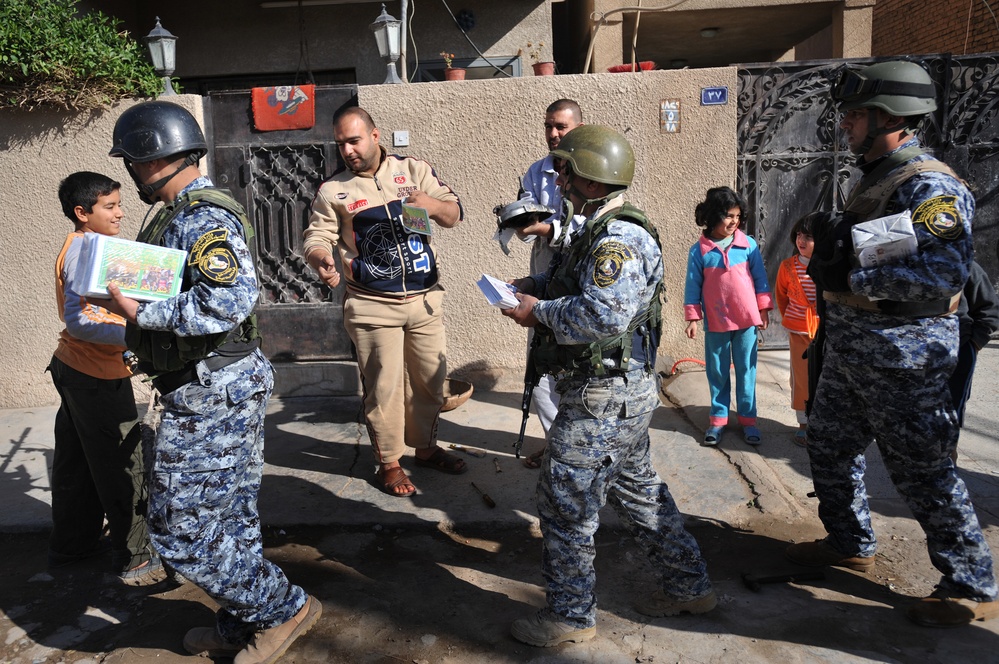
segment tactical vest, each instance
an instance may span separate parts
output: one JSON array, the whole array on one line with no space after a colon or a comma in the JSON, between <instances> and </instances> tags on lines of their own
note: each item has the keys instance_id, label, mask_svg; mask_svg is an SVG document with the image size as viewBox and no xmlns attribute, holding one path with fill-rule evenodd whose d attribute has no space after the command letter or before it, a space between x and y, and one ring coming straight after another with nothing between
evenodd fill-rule
<instances>
[{"instance_id":1,"label":"tactical vest","mask_svg":"<svg viewBox=\"0 0 999 664\"><path fill-rule=\"evenodd\" d=\"M911 146L890 155L856 186L848 197L841 220L827 231L815 230L816 238L823 236L823 244L831 244L832 256L814 254L807 271L826 299L890 315L917 318L935 316L947 313L952 309L953 297L925 302L910 302L887 300L872 300L850 293L848 277L855 264L853 257L852 227L859 223L884 216L895 192L901 185L919 173L938 172L950 175L959 181L965 183L948 165L936 160L911 161L925 152L919 146Z\"/></svg>"},{"instance_id":2,"label":"tactical vest","mask_svg":"<svg viewBox=\"0 0 999 664\"><path fill-rule=\"evenodd\" d=\"M858 186L850 194L843 211L855 215L857 223L884 216L888 204L897 188L917 174L925 172L940 172L950 175L964 184L963 180L946 164L935 159L929 160L909 161L923 153L921 148L913 146L899 151L887 159L875 169L868 180L870 184L866 186ZM882 175L890 170L887 176ZM904 164L896 168L899 163Z\"/></svg>"},{"instance_id":3,"label":"tactical vest","mask_svg":"<svg viewBox=\"0 0 999 664\"><path fill-rule=\"evenodd\" d=\"M179 336L169 331L143 329L132 323L126 324L125 342L128 347L139 359L141 369L152 375L180 371L218 351L222 355L237 357L245 356L260 344L255 313L231 331L197 336ZM184 212L205 205L211 205L225 209L239 219L245 240L248 244L254 234L244 209L226 191L214 188L203 188L189 191L181 195L176 201L161 208L148 226L138 233L137 241L161 246L163 236L170 223ZM189 290L191 285L185 270L183 290Z\"/></svg>"},{"instance_id":4,"label":"tactical vest","mask_svg":"<svg viewBox=\"0 0 999 664\"><path fill-rule=\"evenodd\" d=\"M538 374L557 374L565 371L587 375L603 376L609 369L626 370L631 359L636 336L640 338L645 358L645 368L650 370L654 363L661 333L661 301L664 285L660 279L648 304L636 314L625 330L616 336L586 344L558 344L551 329L540 324L535 329L535 342L532 347L532 357ZM585 260L595 241L604 232L611 221L618 220L634 223L651 235L661 249L658 233L643 212L626 202L622 207L611 210L586 223L579 237L574 239L549 281L545 297L551 299L582 294L575 271L577 266ZM605 366L604 359L613 360L614 367Z\"/></svg>"}]
</instances>

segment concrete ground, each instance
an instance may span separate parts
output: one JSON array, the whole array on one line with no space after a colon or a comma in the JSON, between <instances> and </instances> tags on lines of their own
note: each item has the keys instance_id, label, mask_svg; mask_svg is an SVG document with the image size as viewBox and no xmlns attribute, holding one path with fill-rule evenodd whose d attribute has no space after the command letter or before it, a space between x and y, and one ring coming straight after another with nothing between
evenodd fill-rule
<instances>
[{"instance_id":1,"label":"concrete ground","mask_svg":"<svg viewBox=\"0 0 999 664\"><path fill-rule=\"evenodd\" d=\"M304 398L272 401L268 411L265 479L259 500L268 555L325 605L318 627L294 645L281 662L773 662L946 662L990 659L999 645L999 621L952 630L926 630L907 623L902 613L910 599L927 594L939 576L928 562L922 533L888 481L875 449L869 455L868 485L880 547L873 575L829 569L824 580L764 586L758 593L747 589L741 577L802 571L782 559L786 543L821 537L805 450L790 443L795 426L789 403L786 351L762 351L759 364L758 397L763 444L756 449L743 443L738 429L730 426L718 448L699 445L707 419L707 387L702 370L691 362L680 363L678 373L664 380L664 407L658 410L650 431L654 461L702 548L720 599L719 608L705 616L648 620L630 608L633 598L654 588L655 575L608 509L597 542L599 618L597 639L543 650L521 645L508 636L508 622L544 604L534 491L538 471L526 470L511 453L520 425L519 392L476 392L466 404L442 416L440 445L462 445L485 453L481 457L464 454L471 471L452 477L402 461L420 492L410 500L388 496L374 484L372 456L356 398ZM48 469L51 463L54 407L0 411L0 560L0 663L188 661L179 642L186 628L211 622L214 603L192 585L126 590L109 583L100 561L63 575L45 571L45 531L49 525ZM999 349L989 346L981 354L958 462L993 550L999 549L999 412ZM531 416L525 452L541 446L541 428ZM478 490L488 493L497 507L486 506Z\"/></svg>"}]
</instances>

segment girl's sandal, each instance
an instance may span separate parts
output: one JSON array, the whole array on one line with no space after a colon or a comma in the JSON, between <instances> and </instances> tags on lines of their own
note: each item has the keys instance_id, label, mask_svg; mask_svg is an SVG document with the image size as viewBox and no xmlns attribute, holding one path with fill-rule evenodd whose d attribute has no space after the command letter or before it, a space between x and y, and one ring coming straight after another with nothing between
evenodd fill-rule
<instances>
[{"instance_id":1,"label":"girl's sandal","mask_svg":"<svg viewBox=\"0 0 999 664\"><path fill-rule=\"evenodd\" d=\"M724 427L720 426L711 426L706 430L703 442L703 446L716 446L720 440Z\"/></svg>"}]
</instances>

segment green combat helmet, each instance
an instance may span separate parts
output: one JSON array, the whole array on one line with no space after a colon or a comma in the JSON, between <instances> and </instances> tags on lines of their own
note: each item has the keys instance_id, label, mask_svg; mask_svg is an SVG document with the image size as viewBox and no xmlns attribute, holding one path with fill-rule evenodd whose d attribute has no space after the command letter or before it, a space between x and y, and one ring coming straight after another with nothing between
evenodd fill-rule
<instances>
[{"instance_id":1,"label":"green combat helmet","mask_svg":"<svg viewBox=\"0 0 999 664\"><path fill-rule=\"evenodd\" d=\"M611 185L625 187L630 185L634 176L635 164L634 152L626 138L615 130L600 125L580 125L569 132L562 138L557 148L550 153L552 157L566 161L571 165L575 174L590 180Z\"/></svg>"},{"instance_id":2,"label":"green combat helmet","mask_svg":"<svg viewBox=\"0 0 999 664\"><path fill-rule=\"evenodd\" d=\"M879 108L892 115L901 117L920 116L933 112L936 108L936 89L928 73L918 64L905 61L891 61L874 64L856 71L848 69L842 73L832 92L833 99L839 103L839 111L844 112L862 108Z\"/></svg>"}]
</instances>

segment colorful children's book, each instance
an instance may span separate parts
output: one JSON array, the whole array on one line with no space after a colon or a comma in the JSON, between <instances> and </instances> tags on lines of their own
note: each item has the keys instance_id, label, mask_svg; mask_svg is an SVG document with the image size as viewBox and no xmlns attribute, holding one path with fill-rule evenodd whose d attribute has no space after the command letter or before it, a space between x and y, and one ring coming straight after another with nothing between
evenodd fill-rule
<instances>
[{"instance_id":1,"label":"colorful children's book","mask_svg":"<svg viewBox=\"0 0 999 664\"><path fill-rule=\"evenodd\" d=\"M431 221L427 210L423 208L409 205L403 202L402 207L402 220L403 224L408 230L425 235L432 235L432 230Z\"/></svg>"},{"instance_id":2,"label":"colorful children's book","mask_svg":"<svg viewBox=\"0 0 999 664\"><path fill-rule=\"evenodd\" d=\"M182 283L187 252L94 233L85 233L75 280L76 287L81 295L93 297L108 297L107 283L114 282L125 296L139 301L152 301L170 298L179 294Z\"/></svg>"}]
</instances>

